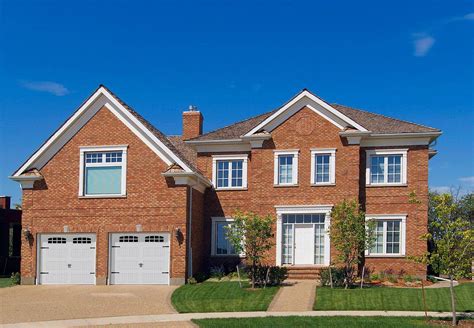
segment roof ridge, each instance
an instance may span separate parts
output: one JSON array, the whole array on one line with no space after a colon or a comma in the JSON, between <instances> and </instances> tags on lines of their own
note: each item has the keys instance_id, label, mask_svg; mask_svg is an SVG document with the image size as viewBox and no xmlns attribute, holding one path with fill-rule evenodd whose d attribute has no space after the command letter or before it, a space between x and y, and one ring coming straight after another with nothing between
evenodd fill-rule
<instances>
[{"instance_id":1,"label":"roof ridge","mask_svg":"<svg viewBox=\"0 0 474 328\"><path fill-rule=\"evenodd\" d=\"M421 127L431 129L438 131L440 131L440 130L435 128L417 123L412 122L407 120L403 120L391 117L386 115L373 112L349 106L336 103L330 103L331 106L339 106L347 108L361 112L369 114L383 117L388 119L393 120L400 122L412 124Z\"/></svg>"}]
</instances>

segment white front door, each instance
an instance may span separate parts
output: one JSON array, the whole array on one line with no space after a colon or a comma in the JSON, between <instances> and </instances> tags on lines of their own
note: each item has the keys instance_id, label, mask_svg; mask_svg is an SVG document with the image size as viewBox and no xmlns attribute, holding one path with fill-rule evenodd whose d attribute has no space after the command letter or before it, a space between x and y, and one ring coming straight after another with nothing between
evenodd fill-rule
<instances>
[{"instance_id":1,"label":"white front door","mask_svg":"<svg viewBox=\"0 0 474 328\"><path fill-rule=\"evenodd\" d=\"M39 269L38 284L95 284L95 267L96 245L96 236L93 234L41 234L39 240Z\"/></svg>"},{"instance_id":2,"label":"white front door","mask_svg":"<svg viewBox=\"0 0 474 328\"><path fill-rule=\"evenodd\" d=\"M295 253L295 257L294 264L314 264L314 229L313 224L295 224L295 239L295 247L294 251Z\"/></svg>"},{"instance_id":3,"label":"white front door","mask_svg":"<svg viewBox=\"0 0 474 328\"><path fill-rule=\"evenodd\" d=\"M169 284L170 241L170 235L167 233L117 233L111 235L110 284Z\"/></svg>"}]
</instances>

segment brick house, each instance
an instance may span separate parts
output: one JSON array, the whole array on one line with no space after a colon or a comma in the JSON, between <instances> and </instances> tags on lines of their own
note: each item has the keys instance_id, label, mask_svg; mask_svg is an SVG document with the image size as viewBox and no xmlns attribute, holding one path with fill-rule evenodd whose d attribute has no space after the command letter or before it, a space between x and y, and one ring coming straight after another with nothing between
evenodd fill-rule
<instances>
[{"instance_id":1,"label":"brick house","mask_svg":"<svg viewBox=\"0 0 474 328\"><path fill-rule=\"evenodd\" d=\"M330 264L334 251L327 233L332 206L345 199L357 199L365 211L367 218L377 220L377 243L366 255L366 265L374 271L390 269L424 276L426 268L408 260L407 256L420 254L426 250L426 243L418 238L427 230L428 161L436 152L429 146L442 133L436 129L326 102L305 89L278 109L202 135L203 115L193 108L183 113L183 136L165 136L104 86L100 86L73 114L10 178L20 183L23 190L23 230L29 241L22 243L22 284L183 284L188 277L217 263L234 263L240 259L225 238L224 226L232 222L232 214L241 209L275 216L275 247L268 256L269 263L297 268L320 268ZM414 192L420 202L409 202L409 195Z\"/></svg>"}]
</instances>

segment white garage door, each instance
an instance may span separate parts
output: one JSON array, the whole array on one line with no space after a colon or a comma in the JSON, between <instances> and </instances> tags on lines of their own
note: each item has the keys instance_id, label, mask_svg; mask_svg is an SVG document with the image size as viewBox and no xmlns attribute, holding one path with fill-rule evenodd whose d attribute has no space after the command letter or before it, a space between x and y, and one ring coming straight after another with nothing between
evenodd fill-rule
<instances>
[{"instance_id":1,"label":"white garage door","mask_svg":"<svg viewBox=\"0 0 474 328\"><path fill-rule=\"evenodd\" d=\"M38 284L95 284L96 234L41 234L39 240L39 269Z\"/></svg>"},{"instance_id":2,"label":"white garage door","mask_svg":"<svg viewBox=\"0 0 474 328\"><path fill-rule=\"evenodd\" d=\"M170 235L166 233L119 233L111 235L111 243L110 280L110 284L169 284Z\"/></svg>"}]
</instances>

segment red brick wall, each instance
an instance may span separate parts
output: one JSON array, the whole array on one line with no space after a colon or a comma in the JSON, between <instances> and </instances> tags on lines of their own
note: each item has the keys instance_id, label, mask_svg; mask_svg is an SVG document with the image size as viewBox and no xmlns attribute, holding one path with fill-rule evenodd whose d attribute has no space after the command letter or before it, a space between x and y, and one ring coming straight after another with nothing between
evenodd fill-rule
<instances>
[{"instance_id":1,"label":"red brick wall","mask_svg":"<svg viewBox=\"0 0 474 328\"><path fill-rule=\"evenodd\" d=\"M112 232L135 232L137 224L142 224L143 231L171 232L171 278L185 278L186 242L177 243L174 232L179 227L186 237L186 210L187 206L186 187L175 187L171 181L165 179L161 174L168 167L163 161L107 109L103 108L40 170L45 179L43 183L35 183L35 190L24 190L23 195L23 227L29 227L36 239L31 245L23 242L22 251L22 276L31 282L36 274L36 241L39 233L63 233L63 226L67 225L70 232L88 232L97 234L97 264L96 273L98 282L105 282L108 270L108 235ZM79 146L102 146L104 145L128 145L127 162L127 198L93 199L82 199L78 197L79 179Z\"/></svg>"},{"instance_id":2,"label":"red brick wall","mask_svg":"<svg viewBox=\"0 0 474 328\"><path fill-rule=\"evenodd\" d=\"M183 114L183 121L182 134L183 140L185 140L196 137L202 134L203 118L202 114L198 111L184 111Z\"/></svg>"},{"instance_id":3,"label":"red brick wall","mask_svg":"<svg viewBox=\"0 0 474 328\"><path fill-rule=\"evenodd\" d=\"M192 276L197 272L205 271L205 266L207 262L207 238L206 227L203 215L204 209L204 195L200 192L194 189L191 189L193 193L192 196L192 221L191 228L192 234L191 238L192 252Z\"/></svg>"}]
</instances>

